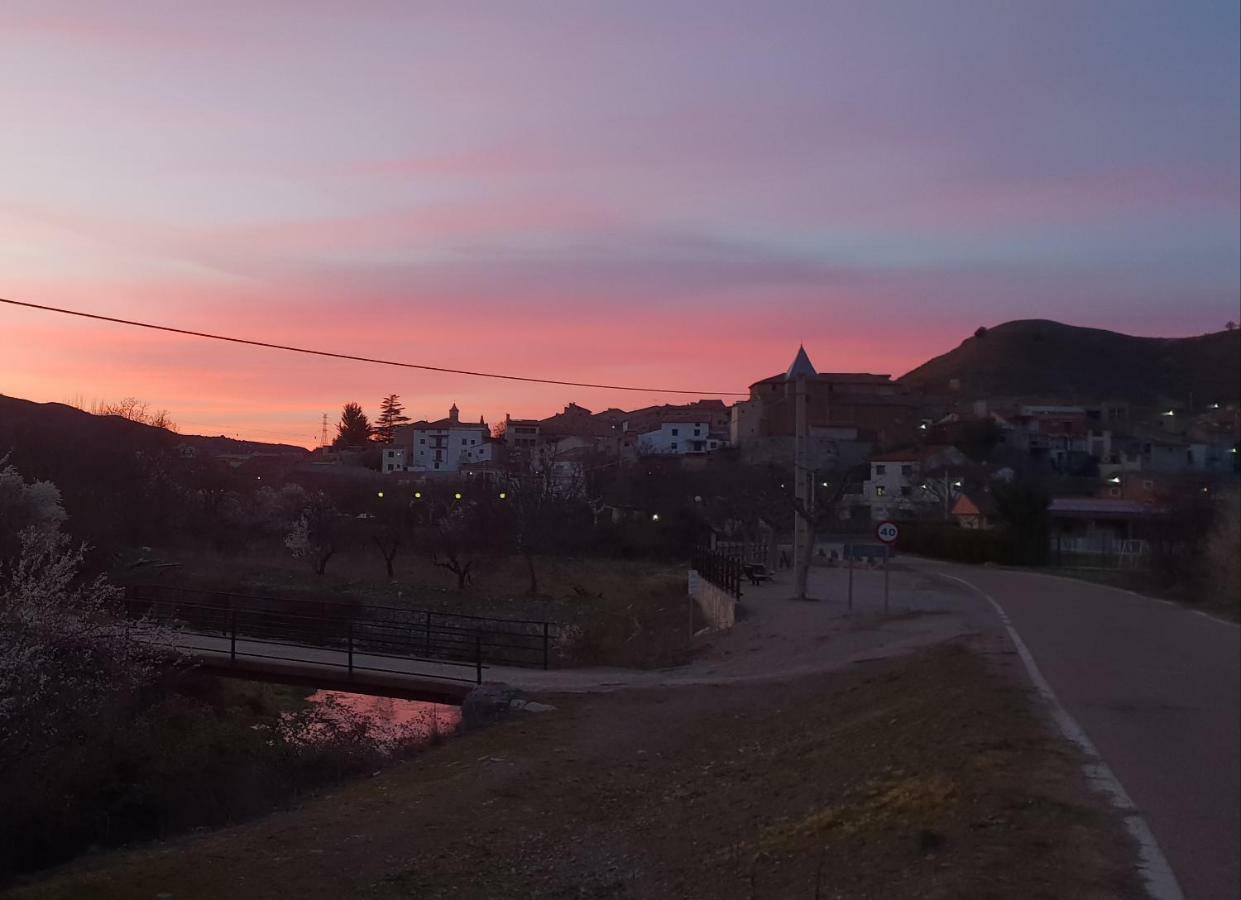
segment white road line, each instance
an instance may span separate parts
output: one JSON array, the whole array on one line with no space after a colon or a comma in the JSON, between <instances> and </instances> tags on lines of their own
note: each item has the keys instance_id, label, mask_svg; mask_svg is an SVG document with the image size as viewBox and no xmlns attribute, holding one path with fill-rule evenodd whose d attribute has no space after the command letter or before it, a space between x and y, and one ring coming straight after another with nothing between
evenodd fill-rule
<instances>
[{"instance_id":1,"label":"white road line","mask_svg":"<svg viewBox=\"0 0 1241 900\"><path fill-rule=\"evenodd\" d=\"M1233 622L1229 620L1223 619L1201 610L1193 610L1196 614L1212 621L1238 628L1241 628L1241 623Z\"/></svg>"},{"instance_id":2,"label":"white road line","mask_svg":"<svg viewBox=\"0 0 1241 900\"><path fill-rule=\"evenodd\" d=\"M1022 574L1068 582L1079 585L1087 585L1120 593L1147 601L1151 601L1197 614L1214 622L1241 629L1241 623L1222 618L1177 602L1144 594L1127 588L1123 588L1098 582L1094 582L1051 573L1031 571L1022 569L1005 569L1000 571L1018 572Z\"/></svg>"},{"instance_id":3,"label":"white road line","mask_svg":"<svg viewBox=\"0 0 1241 900\"><path fill-rule=\"evenodd\" d=\"M1184 900L1184 896L1172 869L1144 818L1115 774L1106 763L1086 733L1062 704L1038 667L1032 655L1001 605L985 591L964 579L945 573L935 573L966 586L987 600L997 613L1026 668L1029 678L1052 712L1052 716L1063 735L1079 747L1088 760L1083 767L1089 781L1095 789L1108 795L1113 806L1123 812L1125 825L1139 846L1139 869L1149 894L1155 900Z\"/></svg>"}]
</instances>

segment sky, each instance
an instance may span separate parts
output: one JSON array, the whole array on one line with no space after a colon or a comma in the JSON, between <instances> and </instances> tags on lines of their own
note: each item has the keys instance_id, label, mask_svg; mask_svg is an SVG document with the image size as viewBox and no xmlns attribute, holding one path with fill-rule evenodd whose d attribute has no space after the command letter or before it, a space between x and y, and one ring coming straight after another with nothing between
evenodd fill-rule
<instances>
[{"instance_id":1,"label":"sky","mask_svg":"<svg viewBox=\"0 0 1241 900\"><path fill-rule=\"evenodd\" d=\"M820 370L901 374L987 325L1040 317L1151 336L1198 335L1241 317L1241 14L1235 0L732 2L726 0L430 2L150 2L5 0L0 18L0 297L276 342L447 367L666 389L732 392L786 368L802 341ZM322 416L356 400L374 415L381 396L398 392L414 417L440 418L455 401L464 418L549 415L572 401L596 410L678 400L674 395L526 385L301 357L0 306L0 393L41 401L142 399L171 412L183 431L315 444Z\"/></svg>"}]
</instances>

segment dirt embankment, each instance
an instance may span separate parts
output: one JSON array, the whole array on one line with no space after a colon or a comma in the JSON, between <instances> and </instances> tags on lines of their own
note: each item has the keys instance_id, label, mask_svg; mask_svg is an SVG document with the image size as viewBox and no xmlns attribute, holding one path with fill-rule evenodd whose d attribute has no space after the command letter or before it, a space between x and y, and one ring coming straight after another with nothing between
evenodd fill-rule
<instances>
[{"instance_id":1,"label":"dirt embankment","mask_svg":"<svg viewBox=\"0 0 1241 900\"><path fill-rule=\"evenodd\" d=\"M514 897L791 898L1129 897L1139 895L1122 829L1083 785L1075 759L1031 710L1031 702L1016 677L959 645L781 684L667 689L551 698L560 708L461 738L389 773L251 824L77 867L18 895L26 897L247 897L502 898Z\"/></svg>"}]
</instances>

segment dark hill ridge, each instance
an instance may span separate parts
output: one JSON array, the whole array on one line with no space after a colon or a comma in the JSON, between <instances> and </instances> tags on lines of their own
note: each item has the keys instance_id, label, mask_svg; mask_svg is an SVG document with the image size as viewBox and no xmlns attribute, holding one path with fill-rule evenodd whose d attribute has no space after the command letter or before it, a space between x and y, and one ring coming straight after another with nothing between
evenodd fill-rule
<instances>
[{"instance_id":1,"label":"dark hill ridge","mask_svg":"<svg viewBox=\"0 0 1241 900\"><path fill-rule=\"evenodd\" d=\"M1041 320L1019 320L1006 323L969 338L950 352L934 358L899 379L910 388L934 393L950 391L953 378L959 380L959 393L965 396L1010 397L1044 397L1076 402L1123 401L1138 404L1172 403L1202 405L1214 402L1235 402L1241 399L1241 331L1223 331L1190 338L1147 338Z\"/></svg>"},{"instance_id":2,"label":"dark hill ridge","mask_svg":"<svg viewBox=\"0 0 1241 900\"><path fill-rule=\"evenodd\" d=\"M221 436L217 437L176 434L116 416L97 416L67 405L55 403L37 403L0 394L0 456L19 434L38 439L40 443L55 439L68 443L79 444L83 450L102 440L152 447L170 447L191 446L200 452L215 456L223 455L270 454L306 455L310 451L298 446L237 440Z\"/></svg>"}]
</instances>

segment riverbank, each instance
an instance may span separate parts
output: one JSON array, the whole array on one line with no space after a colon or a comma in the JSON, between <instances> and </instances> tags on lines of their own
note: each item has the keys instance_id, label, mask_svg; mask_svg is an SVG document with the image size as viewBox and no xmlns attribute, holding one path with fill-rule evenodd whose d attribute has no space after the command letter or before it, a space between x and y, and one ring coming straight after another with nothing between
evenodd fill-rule
<instances>
[{"instance_id":1,"label":"riverbank","mask_svg":"<svg viewBox=\"0 0 1241 900\"><path fill-rule=\"evenodd\" d=\"M172 896L178 899L217 897L813 897L1126 897L1141 893L1130 869L1132 854L1119 825L1084 785L1075 757L1050 733L1007 655L982 655L960 643L779 683L684 687L545 697L558 711L523 718L458 739L380 775L247 825L80 863L14 895L27 898Z\"/></svg>"}]
</instances>

